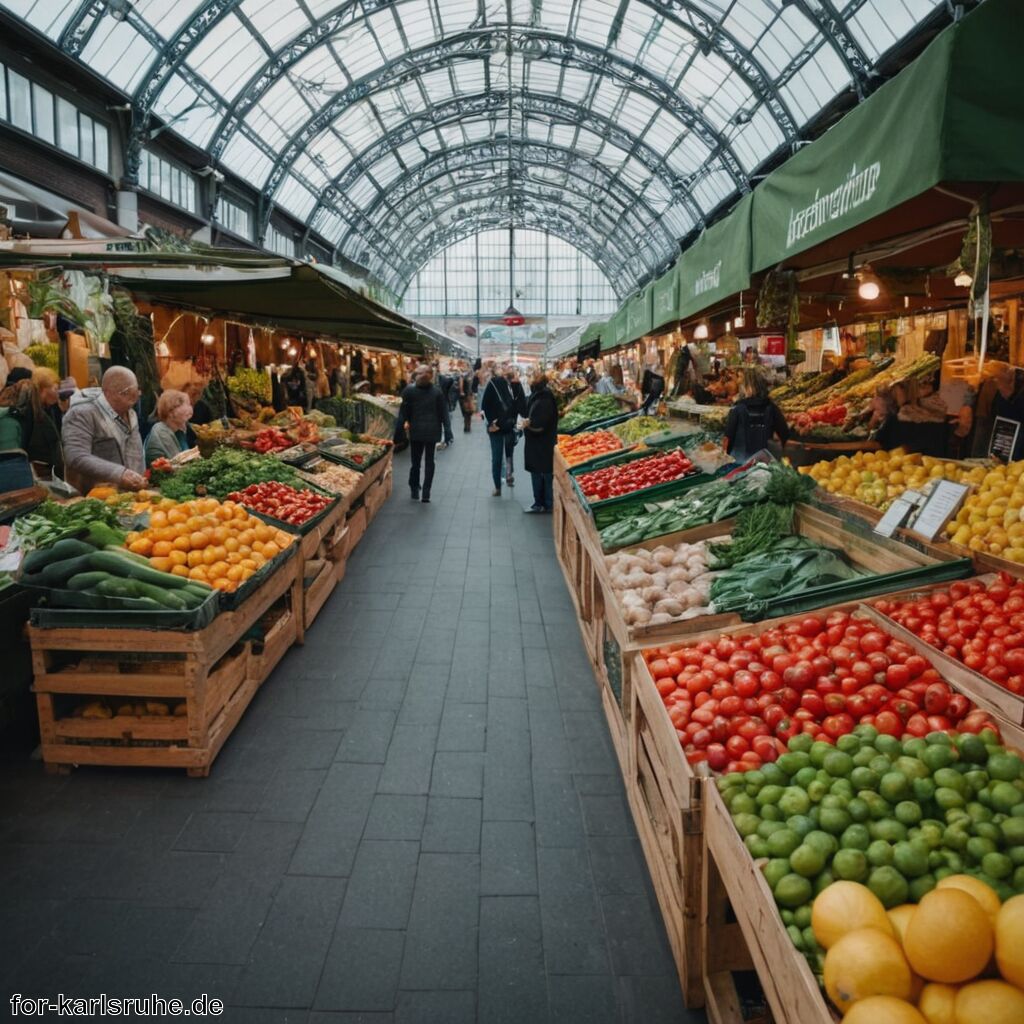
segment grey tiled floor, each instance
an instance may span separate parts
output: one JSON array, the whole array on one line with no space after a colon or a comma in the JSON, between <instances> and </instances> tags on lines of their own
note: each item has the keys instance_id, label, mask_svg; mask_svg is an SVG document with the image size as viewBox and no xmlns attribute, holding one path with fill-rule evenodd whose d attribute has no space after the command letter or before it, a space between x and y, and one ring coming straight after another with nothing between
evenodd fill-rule
<instances>
[{"instance_id":1,"label":"grey tiled floor","mask_svg":"<svg viewBox=\"0 0 1024 1024\"><path fill-rule=\"evenodd\" d=\"M172 772L82 769L66 778L47 778L38 762L7 762L0 766L0 1012L11 992L222 997L230 1007L222 1020L243 1022L438 1022L679 1022L704 1020L684 1008L572 607L554 556L550 517L522 514L531 497L527 474L499 500L490 496L487 447L478 420L471 435L440 455L432 505L408 501L406 456L397 459L395 491L353 556L346 576L306 638L264 685L205 781Z\"/></svg>"}]
</instances>

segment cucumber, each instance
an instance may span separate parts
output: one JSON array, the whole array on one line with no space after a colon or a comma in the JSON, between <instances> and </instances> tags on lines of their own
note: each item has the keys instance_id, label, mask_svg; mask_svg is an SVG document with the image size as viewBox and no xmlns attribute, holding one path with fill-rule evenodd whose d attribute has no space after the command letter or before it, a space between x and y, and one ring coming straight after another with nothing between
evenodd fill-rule
<instances>
[{"instance_id":1,"label":"cucumber","mask_svg":"<svg viewBox=\"0 0 1024 1024\"><path fill-rule=\"evenodd\" d=\"M40 572L36 576L39 585L55 589L64 587L69 579L74 575L85 572L92 568L90 560L95 553L94 548L90 554L83 554L50 563Z\"/></svg>"},{"instance_id":2,"label":"cucumber","mask_svg":"<svg viewBox=\"0 0 1024 1024\"><path fill-rule=\"evenodd\" d=\"M99 583L110 578L109 573L94 571L90 571L76 574L69 579L66 585L67 589L78 591L86 591L95 589Z\"/></svg>"},{"instance_id":3,"label":"cucumber","mask_svg":"<svg viewBox=\"0 0 1024 1024\"><path fill-rule=\"evenodd\" d=\"M149 566L149 559L142 555L130 551L118 544L108 544L103 546L103 550L116 554L125 559L130 560L145 566Z\"/></svg>"},{"instance_id":4,"label":"cucumber","mask_svg":"<svg viewBox=\"0 0 1024 1024\"><path fill-rule=\"evenodd\" d=\"M181 595L181 591L172 591L136 580L128 581L134 584L135 596L148 598L157 602L170 609L177 610L185 610L190 607L188 603Z\"/></svg>"},{"instance_id":5,"label":"cucumber","mask_svg":"<svg viewBox=\"0 0 1024 1024\"><path fill-rule=\"evenodd\" d=\"M102 522L91 522L88 527L86 538L95 548L103 548L109 545L123 544L126 535Z\"/></svg>"},{"instance_id":6,"label":"cucumber","mask_svg":"<svg viewBox=\"0 0 1024 1024\"><path fill-rule=\"evenodd\" d=\"M94 552L90 557L90 568L99 571L105 571L115 575L132 579L155 586L177 590L182 588L189 582L186 578L158 571L136 561L133 556L126 552L117 553L107 550Z\"/></svg>"},{"instance_id":7,"label":"cucumber","mask_svg":"<svg viewBox=\"0 0 1024 1024\"><path fill-rule=\"evenodd\" d=\"M136 589L135 581L129 579L115 577L108 574L95 587L96 592L104 597L121 598L133 598L141 596Z\"/></svg>"},{"instance_id":8,"label":"cucumber","mask_svg":"<svg viewBox=\"0 0 1024 1024\"><path fill-rule=\"evenodd\" d=\"M38 549L29 553L24 559L21 567L24 574L36 574L52 563L92 553L96 550L93 546L82 541L70 538L66 538L58 541L50 547Z\"/></svg>"},{"instance_id":9,"label":"cucumber","mask_svg":"<svg viewBox=\"0 0 1024 1024\"><path fill-rule=\"evenodd\" d=\"M186 587L173 592L174 595L182 600L187 608L191 610L200 607L206 597L199 596L193 591Z\"/></svg>"},{"instance_id":10,"label":"cucumber","mask_svg":"<svg viewBox=\"0 0 1024 1024\"><path fill-rule=\"evenodd\" d=\"M48 604L53 607L64 607L93 610L103 610L109 607L106 598L99 594L92 592L69 590L52 590L48 596Z\"/></svg>"}]
</instances>

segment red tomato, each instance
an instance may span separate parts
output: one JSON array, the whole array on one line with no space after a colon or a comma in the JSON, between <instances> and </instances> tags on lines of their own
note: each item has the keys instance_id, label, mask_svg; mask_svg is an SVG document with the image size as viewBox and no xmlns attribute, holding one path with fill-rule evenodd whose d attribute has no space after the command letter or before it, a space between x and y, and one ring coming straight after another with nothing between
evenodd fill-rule
<instances>
[{"instance_id":1,"label":"red tomato","mask_svg":"<svg viewBox=\"0 0 1024 1024\"><path fill-rule=\"evenodd\" d=\"M911 676L906 666L902 664L892 664L886 670L886 684L890 690L898 690L904 687L909 683Z\"/></svg>"},{"instance_id":2,"label":"red tomato","mask_svg":"<svg viewBox=\"0 0 1024 1024\"><path fill-rule=\"evenodd\" d=\"M848 714L842 713L827 716L822 723L823 732L827 735L835 739L852 731L855 724L854 719Z\"/></svg>"},{"instance_id":3,"label":"red tomato","mask_svg":"<svg viewBox=\"0 0 1024 1024\"><path fill-rule=\"evenodd\" d=\"M898 738L902 735L903 729L903 722L899 715L889 710L879 711L875 718L874 724L880 733L884 733Z\"/></svg>"}]
</instances>

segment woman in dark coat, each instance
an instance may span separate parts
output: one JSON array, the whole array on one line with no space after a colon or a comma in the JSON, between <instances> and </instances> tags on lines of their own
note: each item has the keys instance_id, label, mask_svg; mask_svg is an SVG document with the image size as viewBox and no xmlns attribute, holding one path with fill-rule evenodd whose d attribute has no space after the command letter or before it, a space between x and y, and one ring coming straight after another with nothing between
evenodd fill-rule
<instances>
[{"instance_id":1,"label":"woman in dark coat","mask_svg":"<svg viewBox=\"0 0 1024 1024\"><path fill-rule=\"evenodd\" d=\"M433 384L433 369L429 366L421 366L416 372L414 382L404 388L401 395L402 401L397 423L399 430L407 424L411 453L409 481L412 499L429 503L435 467L435 446L441 439L443 425L448 412L446 402L441 390ZM422 500L420 486L420 464L425 460L422 488Z\"/></svg>"},{"instance_id":2,"label":"woman in dark coat","mask_svg":"<svg viewBox=\"0 0 1024 1024\"><path fill-rule=\"evenodd\" d=\"M549 389L547 375L538 368L531 379L531 391L528 402L526 419L523 424L525 441L524 462L526 470L531 473L534 497L534 504L524 511L535 513L553 511L553 455L557 440L558 409L555 397Z\"/></svg>"}]
</instances>

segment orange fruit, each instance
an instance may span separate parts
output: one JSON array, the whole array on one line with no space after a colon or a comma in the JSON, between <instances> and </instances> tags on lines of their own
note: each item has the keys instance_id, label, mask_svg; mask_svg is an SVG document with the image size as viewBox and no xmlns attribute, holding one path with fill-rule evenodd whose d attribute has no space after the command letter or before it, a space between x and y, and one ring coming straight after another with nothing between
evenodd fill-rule
<instances>
[{"instance_id":1,"label":"orange fruit","mask_svg":"<svg viewBox=\"0 0 1024 1024\"><path fill-rule=\"evenodd\" d=\"M257 541L265 543L273 538L275 532L268 526L260 522L254 529L255 537Z\"/></svg>"},{"instance_id":2,"label":"orange fruit","mask_svg":"<svg viewBox=\"0 0 1024 1024\"><path fill-rule=\"evenodd\" d=\"M151 554L158 557L167 557L173 549L172 544L168 541L159 540L153 543Z\"/></svg>"},{"instance_id":3,"label":"orange fruit","mask_svg":"<svg viewBox=\"0 0 1024 1024\"><path fill-rule=\"evenodd\" d=\"M995 934L995 958L1003 978L1024 990L1024 895L1017 895L1006 901L1002 906L996 919Z\"/></svg>"},{"instance_id":4,"label":"orange fruit","mask_svg":"<svg viewBox=\"0 0 1024 1024\"><path fill-rule=\"evenodd\" d=\"M225 577L230 567L225 561L218 561L209 567L208 572L211 578Z\"/></svg>"},{"instance_id":5,"label":"orange fruit","mask_svg":"<svg viewBox=\"0 0 1024 1024\"><path fill-rule=\"evenodd\" d=\"M916 905L912 904L903 904L887 910L887 915L895 935L902 945L907 925L909 921L916 909Z\"/></svg>"},{"instance_id":6,"label":"orange fruit","mask_svg":"<svg viewBox=\"0 0 1024 1024\"><path fill-rule=\"evenodd\" d=\"M178 535L172 543L173 549L179 551L187 553L191 548L189 537L188 535Z\"/></svg>"},{"instance_id":7,"label":"orange fruit","mask_svg":"<svg viewBox=\"0 0 1024 1024\"><path fill-rule=\"evenodd\" d=\"M875 927L867 927L850 931L838 938L827 952L824 963L824 986L834 1004L845 1013L854 1003L872 996L892 996L904 1000L909 999L912 991L912 980L910 967L895 937Z\"/></svg>"},{"instance_id":8,"label":"orange fruit","mask_svg":"<svg viewBox=\"0 0 1024 1024\"><path fill-rule=\"evenodd\" d=\"M181 576L187 578L189 577L190 571L186 565L173 565L170 571L174 575Z\"/></svg>"},{"instance_id":9,"label":"orange fruit","mask_svg":"<svg viewBox=\"0 0 1024 1024\"><path fill-rule=\"evenodd\" d=\"M203 564L203 555L202 551L193 549L187 555L187 565L191 568L199 566Z\"/></svg>"},{"instance_id":10,"label":"orange fruit","mask_svg":"<svg viewBox=\"0 0 1024 1024\"><path fill-rule=\"evenodd\" d=\"M233 566L239 564L242 560L242 555L237 551L228 553L225 560L228 564Z\"/></svg>"},{"instance_id":11,"label":"orange fruit","mask_svg":"<svg viewBox=\"0 0 1024 1024\"><path fill-rule=\"evenodd\" d=\"M168 513L162 510L158 510L151 513L150 520L150 526L154 528L161 528L166 526L168 522L167 517Z\"/></svg>"},{"instance_id":12,"label":"orange fruit","mask_svg":"<svg viewBox=\"0 0 1024 1024\"><path fill-rule=\"evenodd\" d=\"M231 565L227 572L226 577L229 581L236 582L240 581L243 577L243 569L238 565Z\"/></svg>"},{"instance_id":13,"label":"orange fruit","mask_svg":"<svg viewBox=\"0 0 1024 1024\"><path fill-rule=\"evenodd\" d=\"M962 986L957 993L955 1003L955 1024L1020 1024L1024 1019L1024 991L1004 981L994 980L982 980Z\"/></svg>"},{"instance_id":14,"label":"orange fruit","mask_svg":"<svg viewBox=\"0 0 1024 1024\"><path fill-rule=\"evenodd\" d=\"M236 585L227 579L225 578L218 578L211 581L211 585L216 589L220 591L229 592L235 589Z\"/></svg>"},{"instance_id":15,"label":"orange fruit","mask_svg":"<svg viewBox=\"0 0 1024 1024\"><path fill-rule=\"evenodd\" d=\"M208 578L206 568L206 567L202 565L190 568L188 574L190 579L198 580L206 582Z\"/></svg>"},{"instance_id":16,"label":"orange fruit","mask_svg":"<svg viewBox=\"0 0 1024 1024\"><path fill-rule=\"evenodd\" d=\"M977 900L982 907L994 922L1000 910L1001 904L999 897L991 887L976 877L965 874L954 874L941 879L936 885L936 889L956 888L966 892Z\"/></svg>"},{"instance_id":17,"label":"orange fruit","mask_svg":"<svg viewBox=\"0 0 1024 1024\"><path fill-rule=\"evenodd\" d=\"M811 924L816 939L823 948L828 949L847 932L862 928L872 927L892 936L893 928L882 903L867 886L851 881L838 881L826 887L813 902Z\"/></svg>"},{"instance_id":18,"label":"orange fruit","mask_svg":"<svg viewBox=\"0 0 1024 1024\"><path fill-rule=\"evenodd\" d=\"M177 550L173 550L169 556L169 560L173 566L188 565L188 555L183 551Z\"/></svg>"},{"instance_id":19,"label":"orange fruit","mask_svg":"<svg viewBox=\"0 0 1024 1024\"><path fill-rule=\"evenodd\" d=\"M254 573L258 567L257 563L250 558L243 558L239 564L243 569Z\"/></svg>"},{"instance_id":20,"label":"orange fruit","mask_svg":"<svg viewBox=\"0 0 1024 1024\"><path fill-rule=\"evenodd\" d=\"M242 581L247 580L254 575L256 570L242 566Z\"/></svg>"},{"instance_id":21,"label":"orange fruit","mask_svg":"<svg viewBox=\"0 0 1024 1024\"><path fill-rule=\"evenodd\" d=\"M208 546L202 551L203 563L208 566L217 561L216 550L213 546Z\"/></svg>"},{"instance_id":22,"label":"orange fruit","mask_svg":"<svg viewBox=\"0 0 1024 1024\"><path fill-rule=\"evenodd\" d=\"M843 1024L929 1024L918 1010L911 1004L901 999L888 996L873 996L857 1002L843 1018Z\"/></svg>"},{"instance_id":23,"label":"orange fruit","mask_svg":"<svg viewBox=\"0 0 1024 1024\"><path fill-rule=\"evenodd\" d=\"M167 572L171 572L172 564L169 557L154 557L150 559L150 566L158 571Z\"/></svg>"},{"instance_id":24,"label":"orange fruit","mask_svg":"<svg viewBox=\"0 0 1024 1024\"><path fill-rule=\"evenodd\" d=\"M257 569L262 567L266 562L267 560L261 552L254 550L252 553L250 560L255 563Z\"/></svg>"},{"instance_id":25,"label":"orange fruit","mask_svg":"<svg viewBox=\"0 0 1024 1024\"><path fill-rule=\"evenodd\" d=\"M275 541L268 541L263 547L263 555L269 560L271 560L279 554L281 549Z\"/></svg>"},{"instance_id":26,"label":"orange fruit","mask_svg":"<svg viewBox=\"0 0 1024 1024\"><path fill-rule=\"evenodd\" d=\"M256 539L254 529L247 528L238 534L238 540L240 545L250 547Z\"/></svg>"},{"instance_id":27,"label":"orange fruit","mask_svg":"<svg viewBox=\"0 0 1024 1024\"><path fill-rule=\"evenodd\" d=\"M909 923L904 938L904 950L912 968L925 979L953 984L972 979L985 969L993 952L994 942L991 919L975 898L959 888L934 889L923 897Z\"/></svg>"},{"instance_id":28,"label":"orange fruit","mask_svg":"<svg viewBox=\"0 0 1024 1024\"><path fill-rule=\"evenodd\" d=\"M228 554L238 552L240 545L236 536L228 536L224 543L224 546Z\"/></svg>"},{"instance_id":29,"label":"orange fruit","mask_svg":"<svg viewBox=\"0 0 1024 1024\"><path fill-rule=\"evenodd\" d=\"M196 530L190 533L189 538L190 546L192 550L205 548L209 542L206 533Z\"/></svg>"},{"instance_id":30,"label":"orange fruit","mask_svg":"<svg viewBox=\"0 0 1024 1024\"><path fill-rule=\"evenodd\" d=\"M186 523L188 519L188 515L184 510L178 509L172 509L167 514L167 521L168 525L180 525Z\"/></svg>"},{"instance_id":31,"label":"orange fruit","mask_svg":"<svg viewBox=\"0 0 1024 1024\"><path fill-rule=\"evenodd\" d=\"M918 1001L918 1007L928 1024L956 1024L955 1003L957 992L957 987L940 983L929 983L924 987Z\"/></svg>"}]
</instances>

